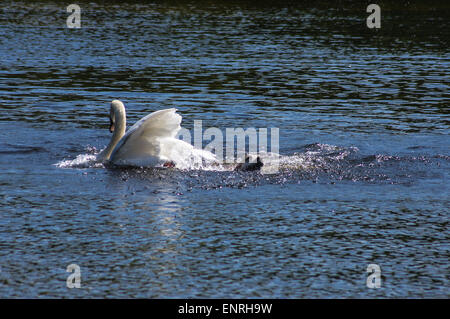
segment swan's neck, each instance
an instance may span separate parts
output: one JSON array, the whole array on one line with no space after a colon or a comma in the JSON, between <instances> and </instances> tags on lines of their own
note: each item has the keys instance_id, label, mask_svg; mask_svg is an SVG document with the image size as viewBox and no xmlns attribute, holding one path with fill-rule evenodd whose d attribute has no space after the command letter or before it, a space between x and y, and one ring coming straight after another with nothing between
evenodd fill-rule
<instances>
[{"instance_id":1,"label":"swan's neck","mask_svg":"<svg viewBox=\"0 0 450 319\"><path fill-rule=\"evenodd\" d=\"M126 127L126 117L125 110L123 109L114 109L115 119L115 126L113 134L111 139L107 147L99 154L99 158L101 161L105 161L109 160L112 153L115 147L125 133Z\"/></svg>"}]
</instances>

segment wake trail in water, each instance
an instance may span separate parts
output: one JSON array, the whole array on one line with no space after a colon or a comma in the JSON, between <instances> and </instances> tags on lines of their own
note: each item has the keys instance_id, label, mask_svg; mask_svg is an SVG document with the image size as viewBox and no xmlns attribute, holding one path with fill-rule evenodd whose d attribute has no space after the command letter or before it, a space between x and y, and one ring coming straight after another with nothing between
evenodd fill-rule
<instances>
[{"instance_id":1,"label":"wake trail in water","mask_svg":"<svg viewBox=\"0 0 450 319\"><path fill-rule=\"evenodd\" d=\"M408 185L421 178L442 178L450 164L450 158L446 155L438 156L416 155L397 155L377 154L371 155L361 154L357 147L342 147L333 145L316 143L302 146L302 151L287 155L282 155L268 152L252 153L247 154L250 160L255 162L258 156L264 165L258 170L236 170L238 163L225 161L220 163L200 161L195 156L185 159L182 166L175 169L169 169L164 167L146 168L119 168L119 171L128 176L141 177L151 179L156 177L169 178L169 176L179 176L176 178L184 178L188 187L199 187L203 189L214 189L224 187L235 187L239 188L269 184L275 184L298 183L302 181L333 183L337 181L343 181L385 184L404 184ZM71 160L63 160L55 164L58 168L116 168L96 162L96 156L99 152L94 148L88 148L86 153L80 154Z\"/></svg>"},{"instance_id":2,"label":"wake trail in water","mask_svg":"<svg viewBox=\"0 0 450 319\"><path fill-rule=\"evenodd\" d=\"M48 150L43 147L39 146L34 146L19 144L3 143L0 147L0 154L6 154L4 155L13 154L25 154L41 152L48 152L46 151Z\"/></svg>"},{"instance_id":3,"label":"wake trail in water","mask_svg":"<svg viewBox=\"0 0 450 319\"><path fill-rule=\"evenodd\" d=\"M326 144L315 144L304 153L295 153L291 155L282 155L275 153L268 152L250 153L247 154L250 163L256 163L258 156L263 164L260 170L260 174L275 174L282 170L307 170L316 169L324 166L331 160L338 161L344 159L350 154L358 151L357 147L348 149ZM196 150L189 157L184 159L177 164L176 168L183 171L195 170L206 171L234 171L239 163L241 163L245 160L238 161L234 159L230 161L229 160L221 161L206 160L202 154L203 150ZM54 164L60 168L105 168L104 164L97 161L97 156L100 152L92 147L86 148L87 153L79 154L73 159L66 159Z\"/></svg>"}]
</instances>

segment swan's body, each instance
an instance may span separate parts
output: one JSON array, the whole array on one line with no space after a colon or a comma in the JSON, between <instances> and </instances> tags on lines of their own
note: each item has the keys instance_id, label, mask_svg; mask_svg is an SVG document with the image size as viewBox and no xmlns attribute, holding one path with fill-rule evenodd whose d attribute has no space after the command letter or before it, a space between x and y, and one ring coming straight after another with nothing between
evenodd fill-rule
<instances>
[{"instance_id":1,"label":"swan's body","mask_svg":"<svg viewBox=\"0 0 450 319\"><path fill-rule=\"evenodd\" d=\"M143 167L168 166L163 164L171 163L180 168L184 168L188 162L205 160L213 162L218 162L213 154L203 150L196 149L190 144L176 138L176 136L180 129L181 117L177 112L175 108L160 110L152 113L146 116L137 122L125 133L126 129L126 114L124 105L120 100L115 100L111 102L110 114L111 124L110 130L114 133L107 147L96 157L98 161L111 163L115 165L124 166L136 166Z\"/></svg>"}]
</instances>

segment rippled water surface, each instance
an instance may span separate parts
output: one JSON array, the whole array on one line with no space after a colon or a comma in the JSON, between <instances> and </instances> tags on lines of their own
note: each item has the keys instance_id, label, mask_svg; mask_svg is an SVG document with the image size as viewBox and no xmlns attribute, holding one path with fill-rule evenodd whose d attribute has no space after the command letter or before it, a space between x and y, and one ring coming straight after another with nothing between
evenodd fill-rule
<instances>
[{"instance_id":1,"label":"rippled water surface","mask_svg":"<svg viewBox=\"0 0 450 319\"><path fill-rule=\"evenodd\" d=\"M378 31L366 28L366 5L299 2L295 5L260 3L209 1L188 3L81 2L81 29L66 29L67 8L60 2L2 2L0 8L0 297L139 297L143 298L192 297L320 298L337 297L449 297L450 257L449 215L450 121L450 5L444 1L382 4L382 27ZM96 155L109 141L107 110L113 98L125 102L129 124L156 110L175 106L183 117L183 127L192 129L195 120L202 120L203 128L279 128L282 167L275 173L136 168L120 169L74 164L73 160ZM81 267L81 289L68 289L66 267L73 262ZM378 290L366 287L368 264L381 266L382 284Z\"/></svg>"}]
</instances>

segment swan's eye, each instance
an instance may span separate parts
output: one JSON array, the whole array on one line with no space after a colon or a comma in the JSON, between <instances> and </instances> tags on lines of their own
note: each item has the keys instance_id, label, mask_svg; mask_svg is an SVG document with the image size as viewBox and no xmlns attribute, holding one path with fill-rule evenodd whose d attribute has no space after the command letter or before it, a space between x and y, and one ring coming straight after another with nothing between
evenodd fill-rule
<instances>
[{"instance_id":1,"label":"swan's eye","mask_svg":"<svg viewBox=\"0 0 450 319\"><path fill-rule=\"evenodd\" d=\"M112 134L113 131L114 133L115 125L114 121L112 117L110 117L110 123L109 130Z\"/></svg>"}]
</instances>

